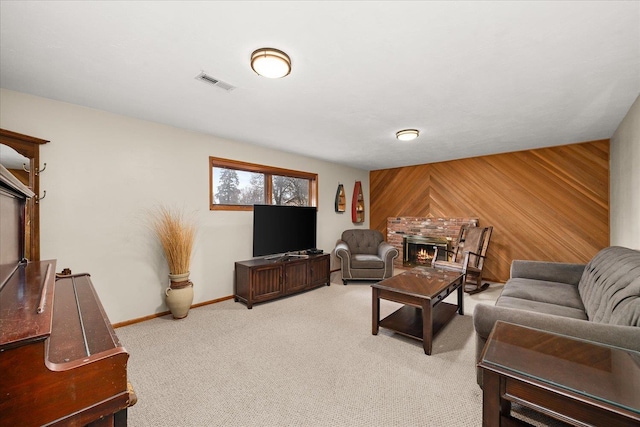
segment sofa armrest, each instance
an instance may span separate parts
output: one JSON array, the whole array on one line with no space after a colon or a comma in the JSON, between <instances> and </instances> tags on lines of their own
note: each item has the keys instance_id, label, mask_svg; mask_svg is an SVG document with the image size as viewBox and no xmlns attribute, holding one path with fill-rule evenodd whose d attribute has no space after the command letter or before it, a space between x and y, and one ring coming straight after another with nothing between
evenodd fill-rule
<instances>
[{"instance_id":1,"label":"sofa armrest","mask_svg":"<svg viewBox=\"0 0 640 427\"><path fill-rule=\"evenodd\" d=\"M348 260L351 256L349 247L345 241L339 240L336 245L335 249L335 253L337 257L341 258L343 260Z\"/></svg>"},{"instance_id":2,"label":"sofa armrest","mask_svg":"<svg viewBox=\"0 0 640 427\"><path fill-rule=\"evenodd\" d=\"M484 304L479 304L475 307L473 318L475 330L479 337L486 340L496 321L499 320L546 331L632 350L640 352L640 327L614 325L539 313L530 311L495 306Z\"/></svg>"},{"instance_id":3,"label":"sofa armrest","mask_svg":"<svg viewBox=\"0 0 640 427\"><path fill-rule=\"evenodd\" d=\"M393 261L399 254L398 250L395 247L388 243L383 241L378 246L378 256L384 261L385 265L392 263Z\"/></svg>"},{"instance_id":4,"label":"sofa armrest","mask_svg":"<svg viewBox=\"0 0 640 427\"><path fill-rule=\"evenodd\" d=\"M571 284L577 286L581 278L586 264L559 263L555 262L518 260L512 260L510 278L525 278L529 279L550 281Z\"/></svg>"}]
</instances>

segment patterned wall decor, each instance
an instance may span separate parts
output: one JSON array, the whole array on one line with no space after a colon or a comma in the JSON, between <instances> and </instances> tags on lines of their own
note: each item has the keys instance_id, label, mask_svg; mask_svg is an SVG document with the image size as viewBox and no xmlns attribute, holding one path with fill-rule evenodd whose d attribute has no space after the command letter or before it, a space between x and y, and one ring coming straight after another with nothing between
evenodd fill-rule
<instances>
[{"instance_id":1,"label":"patterned wall decor","mask_svg":"<svg viewBox=\"0 0 640 427\"><path fill-rule=\"evenodd\" d=\"M485 266L485 277L489 280L504 281L508 279L512 259L527 259L585 263L600 249L609 245L609 139L576 144L399 168L370 171L370 228L379 230L386 236L387 218L404 216L453 217L478 217L480 226L492 225L494 229Z\"/></svg>"}]
</instances>

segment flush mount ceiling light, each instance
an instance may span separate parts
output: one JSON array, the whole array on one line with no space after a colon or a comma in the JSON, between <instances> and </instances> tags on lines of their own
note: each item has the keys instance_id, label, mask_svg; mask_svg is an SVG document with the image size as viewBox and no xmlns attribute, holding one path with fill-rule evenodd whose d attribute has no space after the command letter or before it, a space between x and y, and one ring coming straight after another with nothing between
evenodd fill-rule
<instances>
[{"instance_id":1,"label":"flush mount ceiling light","mask_svg":"<svg viewBox=\"0 0 640 427\"><path fill-rule=\"evenodd\" d=\"M287 76L291 71L291 60L287 54L279 50L271 48L262 48L253 52L251 56L251 67L257 74L269 78L281 78Z\"/></svg>"},{"instance_id":2,"label":"flush mount ceiling light","mask_svg":"<svg viewBox=\"0 0 640 427\"><path fill-rule=\"evenodd\" d=\"M396 134L396 138L401 141L410 141L417 138L419 135L419 131L415 129L407 129L399 131Z\"/></svg>"}]
</instances>

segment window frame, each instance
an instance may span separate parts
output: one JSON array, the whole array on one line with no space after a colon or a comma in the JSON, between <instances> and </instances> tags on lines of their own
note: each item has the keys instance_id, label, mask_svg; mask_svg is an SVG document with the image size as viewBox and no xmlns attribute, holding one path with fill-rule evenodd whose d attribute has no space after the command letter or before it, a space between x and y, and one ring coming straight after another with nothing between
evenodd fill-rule
<instances>
[{"instance_id":1,"label":"window frame","mask_svg":"<svg viewBox=\"0 0 640 427\"><path fill-rule=\"evenodd\" d=\"M275 175L309 180L309 206L318 208L318 174L275 167L252 163L209 156L209 186L210 210L241 211L253 211L253 205L240 205L218 204L214 203L214 192L213 169L215 167L255 173L261 173L265 175L265 204L271 204L272 194L272 176Z\"/></svg>"}]
</instances>

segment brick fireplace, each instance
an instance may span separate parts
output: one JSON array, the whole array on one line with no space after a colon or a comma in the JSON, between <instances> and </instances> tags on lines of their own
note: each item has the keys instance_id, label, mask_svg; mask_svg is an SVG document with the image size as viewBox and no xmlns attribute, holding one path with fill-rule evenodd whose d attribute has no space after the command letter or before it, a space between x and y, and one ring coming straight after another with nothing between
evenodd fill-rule
<instances>
[{"instance_id":1,"label":"brick fireplace","mask_svg":"<svg viewBox=\"0 0 640 427\"><path fill-rule=\"evenodd\" d=\"M449 244L449 248L456 247L460 229L464 225L478 226L478 218L443 218L421 217L389 217L387 220L387 242L399 250L399 255L394 261L394 267L403 268L403 262L405 259L405 247L406 243L402 241L405 236L420 236L428 238L432 240L441 242L439 246L443 244L443 237Z\"/></svg>"}]
</instances>

